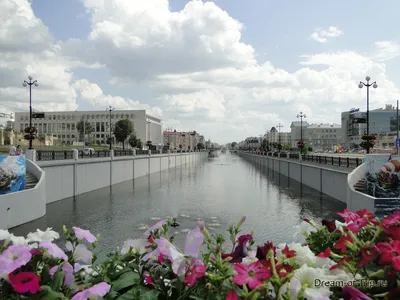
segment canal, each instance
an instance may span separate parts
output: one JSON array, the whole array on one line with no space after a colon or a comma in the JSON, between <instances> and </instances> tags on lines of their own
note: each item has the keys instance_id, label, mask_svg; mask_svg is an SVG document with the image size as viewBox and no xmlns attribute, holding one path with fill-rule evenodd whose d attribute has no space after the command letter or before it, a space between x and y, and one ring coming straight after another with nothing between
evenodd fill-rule
<instances>
[{"instance_id":1,"label":"canal","mask_svg":"<svg viewBox=\"0 0 400 300\"><path fill-rule=\"evenodd\" d=\"M163 218L177 215L181 226L174 229L178 245L182 244L187 230L194 227L198 218L203 218L212 233L226 233L227 225L234 224L245 214L247 218L242 231L248 233L254 230L256 242L260 243L269 240L276 242L289 242L293 240L294 226L298 225L305 217L319 222L322 218L337 218L336 212L341 211L345 208L345 204L304 186L273 171L246 161L233 154L227 154L195 165L189 165L159 173L92 192L73 198L59 201L47 206L47 215L38 220L22 225L11 230L16 235L24 235L37 228L45 230L48 226L61 233L62 225L83 227L101 236L100 250L104 253L122 245L123 241L130 238L141 238L145 225L151 225ZM94 177L102 174L93 174Z\"/></svg>"}]
</instances>

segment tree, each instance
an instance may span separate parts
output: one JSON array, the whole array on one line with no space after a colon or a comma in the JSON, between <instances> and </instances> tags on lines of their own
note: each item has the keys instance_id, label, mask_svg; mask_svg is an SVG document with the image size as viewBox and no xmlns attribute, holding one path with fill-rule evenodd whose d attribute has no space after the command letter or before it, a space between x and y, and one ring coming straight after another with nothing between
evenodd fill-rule
<instances>
[{"instance_id":1,"label":"tree","mask_svg":"<svg viewBox=\"0 0 400 300\"><path fill-rule=\"evenodd\" d=\"M262 140L261 148L265 149L263 150L268 150L268 141L265 139Z\"/></svg>"},{"instance_id":2,"label":"tree","mask_svg":"<svg viewBox=\"0 0 400 300\"><path fill-rule=\"evenodd\" d=\"M237 144L237 142L233 142L232 141L231 146L232 149L236 148Z\"/></svg>"},{"instance_id":3,"label":"tree","mask_svg":"<svg viewBox=\"0 0 400 300\"><path fill-rule=\"evenodd\" d=\"M138 143L139 140L137 138L135 134L131 134L128 140L129 145L133 148L137 147Z\"/></svg>"},{"instance_id":4,"label":"tree","mask_svg":"<svg viewBox=\"0 0 400 300\"><path fill-rule=\"evenodd\" d=\"M132 122L128 119L123 119L125 120L120 120L116 122L114 128L114 132L115 138L117 142L121 142L124 150L125 142L128 137L133 133L133 126Z\"/></svg>"},{"instance_id":5,"label":"tree","mask_svg":"<svg viewBox=\"0 0 400 300\"><path fill-rule=\"evenodd\" d=\"M201 150L205 148L205 147L202 143L198 143L197 146L198 149Z\"/></svg>"},{"instance_id":6,"label":"tree","mask_svg":"<svg viewBox=\"0 0 400 300\"><path fill-rule=\"evenodd\" d=\"M46 134L39 134L39 140L41 143L45 143L46 136L44 135Z\"/></svg>"},{"instance_id":7,"label":"tree","mask_svg":"<svg viewBox=\"0 0 400 300\"><path fill-rule=\"evenodd\" d=\"M143 147L142 141L139 139L137 139L137 143L136 147L140 149L144 148Z\"/></svg>"},{"instance_id":8,"label":"tree","mask_svg":"<svg viewBox=\"0 0 400 300\"><path fill-rule=\"evenodd\" d=\"M76 124L76 127L81 140L85 139L84 138L84 135L93 133L94 131L94 129L91 124L87 121L82 120Z\"/></svg>"}]
</instances>

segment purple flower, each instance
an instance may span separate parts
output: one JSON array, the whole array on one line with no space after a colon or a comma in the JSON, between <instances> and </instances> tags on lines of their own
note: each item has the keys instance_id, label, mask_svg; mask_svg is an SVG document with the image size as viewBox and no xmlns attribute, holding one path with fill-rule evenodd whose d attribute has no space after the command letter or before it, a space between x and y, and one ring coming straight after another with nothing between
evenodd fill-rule
<instances>
[{"instance_id":1,"label":"purple flower","mask_svg":"<svg viewBox=\"0 0 400 300\"><path fill-rule=\"evenodd\" d=\"M201 231L199 227L196 227L196 228L190 231L187 235L185 243L185 247L184 251L185 255L189 255L195 257L199 256L201 245L202 245L204 240L204 236Z\"/></svg>"},{"instance_id":2,"label":"purple flower","mask_svg":"<svg viewBox=\"0 0 400 300\"><path fill-rule=\"evenodd\" d=\"M66 262L62 267L62 270L64 274L64 286L69 286L73 284L75 279L74 274L73 276L74 271L72 266L70 263ZM51 268L49 273L52 278L54 275L58 270L59 266L54 266L56 267Z\"/></svg>"},{"instance_id":3,"label":"purple flower","mask_svg":"<svg viewBox=\"0 0 400 300\"><path fill-rule=\"evenodd\" d=\"M85 240L90 243L93 243L97 241L97 239L89 230L85 230L78 227L72 227L75 233L75 236L80 240Z\"/></svg>"},{"instance_id":4,"label":"purple flower","mask_svg":"<svg viewBox=\"0 0 400 300\"><path fill-rule=\"evenodd\" d=\"M152 231L153 232L163 226L163 225L167 224L168 220L162 220L158 222L152 226L147 230L144 233L145 236L149 235Z\"/></svg>"},{"instance_id":5,"label":"purple flower","mask_svg":"<svg viewBox=\"0 0 400 300\"><path fill-rule=\"evenodd\" d=\"M39 244L41 248L45 248L50 255L54 258L58 258L64 260L64 261L68 261L68 258L66 254L55 244L49 241L43 241Z\"/></svg>"},{"instance_id":6,"label":"purple flower","mask_svg":"<svg viewBox=\"0 0 400 300\"><path fill-rule=\"evenodd\" d=\"M80 292L75 295L71 300L86 300L91 296L98 296L102 297L106 295L109 291L111 286L104 282L100 282L102 283L99 283L86 290Z\"/></svg>"},{"instance_id":7,"label":"purple flower","mask_svg":"<svg viewBox=\"0 0 400 300\"><path fill-rule=\"evenodd\" d=\"M204 230L205 228L205 224L204 220L200 219L197 221L197 228L198 226L200 230Z\"/></svg>"},{"instance_id":8,"label":"purple flower","mask_svg":"<svg viewBox=\"0 0 400 300\"><path fill-rule=\"evenodd\" d=\"M69 242L67 242L66 245L67 250L72 252L74 250L73 255L75 261L80 261L89 264L91 264L93 255L91 251L83 244L78 244L75 248L75 250L73 248L72 244Z\"/></svg>"},{"instance_id":9,"label":"purple flower","mask_svg":"<svg viewBox=\"0 0 400 300\"><path fill-rule=\"evenodd\" d=\"M154 241L157 246L157 248L143 257L143 260L146 261L152 258L157 259L158 259L159 255L167 256L171 262L173 262L177 259L183 257L183 254L177 250L175 246L169 242L166 238L161 238Z\"/></svg>"},{"instance_id":10,"label":"purple flower","mask_svg":"<svg viewBox=\"0 0 400 300\"><path fill-rule=\"evenodd\" d=\"M2 274L9 274L17 269L22 266L26 265L32 258L31 249L28 245L10 245L0 256L0 270Z\"/></svg>"}]
</instances>

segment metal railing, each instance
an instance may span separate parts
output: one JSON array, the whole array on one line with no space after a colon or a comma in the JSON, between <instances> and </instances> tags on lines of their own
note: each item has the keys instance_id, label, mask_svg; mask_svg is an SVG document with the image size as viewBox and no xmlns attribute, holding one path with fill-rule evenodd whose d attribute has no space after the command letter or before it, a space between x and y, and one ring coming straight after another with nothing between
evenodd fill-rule
<instances>
[{"instance_id":1,"label":"metal railing","mask_svg":"<svg viewBox=\"0 0 400 300\"><path fill-rule=\"evenodd\" d=\"M357 157L356 158L352 157L332 156L308 155L302 155L302 161L327 165L343 167L351 168L355 168L363 163L362 159ZM281 153L279 158L284 159L299 160L300 158L299 153ZM270 156L277 157L280 155L276 152L272 153L273 152L264 152L244 151L251 153L264 156Z\"/></svg>"},{"instance_id":2,"label":"metal railing","mask_svg":"<svg viewBox=\"0 0 400 300\"><path fill-rule=\"evenodd\" d=\"M37 150L36 153L36 161L64 160L73 159L73 150L65 151L49 151ZM86 153L80 149L78 152L78 158L99 158L110 157L110 150L102 150ZM116 157L133 156L133 150L114 150L114 156ZM136 156L144 156L149 155L149 150L143 150L139 149L141 150L136 150ZM160 151L152 152L151 155L169 154L168 150L163 150L161 154ZM182 153L197 152L201 152L204 150L190 151L172 151L171 149L171 153Z\"/></svg>"}]
</instances>

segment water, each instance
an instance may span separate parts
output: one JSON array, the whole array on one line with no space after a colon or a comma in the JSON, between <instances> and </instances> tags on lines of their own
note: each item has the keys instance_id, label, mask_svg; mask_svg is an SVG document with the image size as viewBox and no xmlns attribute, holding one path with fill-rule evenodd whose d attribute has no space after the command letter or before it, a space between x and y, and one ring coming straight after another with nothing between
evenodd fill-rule
<instances>
[{"instance_id":1,"label":"water","mask_svg":"<svg viewBox=\"0 0 400 300\"><path fill-rule=\"evenodd\" d=\"M289 242L293 240L293 227L297 225L306 217L318 222L323 218L339 218L335 213L345 209L345 204L304 186L273 171L243 160L235 155L226 154L197 165L189 165L163 172L92 192L70 199L60 201L47 206L47 215L40 219L10 230L17 235L25 235L36 228L45 229L49 227L61 232L62 225L83 227L101 235L101 251L107 252L122 244L127 238L141 238L146 225L151 225L164 218L178 215L178 221L182 226L175 228L171 228L171 232L176 234L175 240L178 245L182 245L186 232L195 226L198 218L204 219L211 233L226 233L226 228L231 224L235 224L244 214L248 218L242 228L245 234L254 230L256 242L262 243L268 240L275 242Z\"/></svg>"}]
</instances>

